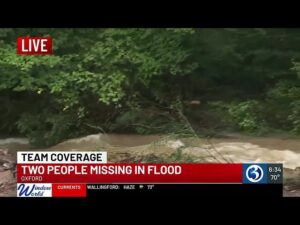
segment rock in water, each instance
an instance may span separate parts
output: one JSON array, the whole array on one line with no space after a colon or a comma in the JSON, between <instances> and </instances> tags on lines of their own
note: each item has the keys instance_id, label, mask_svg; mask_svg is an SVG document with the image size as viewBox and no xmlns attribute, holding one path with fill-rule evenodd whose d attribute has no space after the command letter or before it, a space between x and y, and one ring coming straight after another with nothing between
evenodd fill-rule
<instances>
[{"instance_id":1,"label":"rock in water","mask_svg":"<svg viewBox=\"0 0 300 225\"><path fill-rule=\"evenodd\" d=\"M183 142L179 140L175 140L173 141L168 141L167 143L167 147L177 150L178 149L185 146Z\"/></svg>"},{"instance_id":2,"label":"rock in water","mask_svg":"<svg viewBox=\"0 0 300 225\"><path fill-rule=\"evenodd\" d=\"M11 170L7 170L3 172L0 172L0 183L1 183L5 185L5 183L10 183L11 181L15 181L13 174L13 172Z\"/></svg>"}]
</instances>

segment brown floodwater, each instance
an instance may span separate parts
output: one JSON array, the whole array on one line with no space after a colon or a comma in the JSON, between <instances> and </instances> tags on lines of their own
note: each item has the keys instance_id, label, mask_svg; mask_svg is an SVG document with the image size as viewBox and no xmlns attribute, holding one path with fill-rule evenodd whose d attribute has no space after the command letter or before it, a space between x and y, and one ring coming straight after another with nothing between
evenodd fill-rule
<instances>
[{"instance_id":1,"label":"brown floodwater","mask_svg":"<svg viewBox=\"0 0 300 225\"><path fill-rule=\"evenodd\" d=\"M258 137L252 138L254 137L249 137L247 138L223 138L211 139L212 144L213 143L240 142L247 142L265 148L281 150L290 150L294 152L300 153L300 139L294 139L278 138L262 137Z\"/></svg>"},{"instance_id":2,"label":"brown floodwater","mask_svg":"<svg viewBox=\"0 0 300 225\"><path fill-rule=\"evenodd\" d=\"M58 150L60 147L60 150L69 150L74 147L76 148L81 147L85 150L96 150L94 146L104 146L108 144L112 146L119 147L129 147L140 146L150 144L158 141L166 137L162 135L146 135L124 134L104 134L99 136L97 133L96 135L90 135L86 137L67 140L59 144L45 149L46 150ZM227 143L236 143L234 142L243 143L250 143L264 148L280 150L290 150L297 153L300 153L300 139L288 138L257 137L238 137L236 138L220 138L202 139L196 140L192 138L193 143L202 144L207 144L209 140L209 142L214 144ZM0 139L0 148L8 149L13 152L16 151L37 149L28 144L27 140L23 138L8 138L6 139ZM186 140L190 140L192 139L187 138Z\"/></svg>"}]
</instances>

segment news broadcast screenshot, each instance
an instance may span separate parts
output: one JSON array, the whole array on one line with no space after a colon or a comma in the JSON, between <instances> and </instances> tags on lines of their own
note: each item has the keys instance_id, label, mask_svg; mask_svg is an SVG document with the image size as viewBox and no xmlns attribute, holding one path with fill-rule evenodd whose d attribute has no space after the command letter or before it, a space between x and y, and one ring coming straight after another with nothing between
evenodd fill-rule
<instances>
[{"instance_id":1,"label":"news broadcast screenshot","mask_svg":"<svg viewBox=\"0 0 300 225\"><path fill-rule=\"evenodd\" d=\"M300 29L268 28L0 28L0 197L25 198L96 198L125 195L140 196L192 196L213 197L217 196L291 198L300 197Z\"/></svg>"}]
</instances>

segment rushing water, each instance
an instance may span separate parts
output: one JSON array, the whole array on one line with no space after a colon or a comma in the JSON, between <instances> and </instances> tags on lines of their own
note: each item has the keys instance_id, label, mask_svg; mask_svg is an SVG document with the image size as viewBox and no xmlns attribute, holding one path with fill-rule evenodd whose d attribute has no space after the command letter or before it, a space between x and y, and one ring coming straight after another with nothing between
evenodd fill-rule
<instances>
[{"instance_id":1,"label":"rushing water","mask_svg":"<svg viewBox=\"0 0 300 225\"><path fill-rule=\"evenodd\" d=\"M151 135L132 135L112 134L106 135L100 134L96 134L80 138L71 139L49 148L39 149L38 150L56 151L54 150L65 151L70 151L105 150L109 152L120 151L128 151L128 153L138 151L147 153L153 149L153 144L161 142L160 144L156 146L156 151L160 153L172 151L178 147L185 146L184 152L201 156L202 152L205 156L205 151L200 151L203 147L207 149L218 157L218 152L231 161L238 162L242 162L246 161L253 162L283 162L286 168L295 169L296 167L300 167L300 139L261 138L246 137L240 138L217 138L208 140L206 139L197 139L191 138L176 140L167 139L168 141L164 144L160 141L165 139L165 136ZM13 153L20 150L29 150L33 149L29 144L27 140L23 138L8 138L6 139L0 139L0 149L7 149ZM152 147L146 148L152 145Z\"/></svg>"}]
</instances>

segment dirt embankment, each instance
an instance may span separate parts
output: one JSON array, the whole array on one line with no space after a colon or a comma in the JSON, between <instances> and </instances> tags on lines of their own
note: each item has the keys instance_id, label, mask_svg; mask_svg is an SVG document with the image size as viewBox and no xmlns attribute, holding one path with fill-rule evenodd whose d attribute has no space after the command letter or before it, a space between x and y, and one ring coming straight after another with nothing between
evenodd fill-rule
<instances>
[{"instance_id":1,"label":"dirt embankment","mask_svg":"<svg viewBox=\"0 0 300 225\"><path fill-rule=\"evenodd\" d=\"M6 150L0 149L0 197L7 196L15 196L16 194L16 166L15 168L16 162L15 157Z\"/></svg>"}]
</instances>

